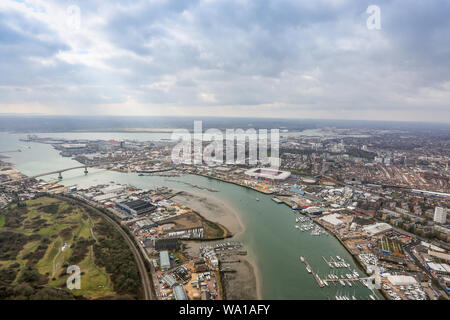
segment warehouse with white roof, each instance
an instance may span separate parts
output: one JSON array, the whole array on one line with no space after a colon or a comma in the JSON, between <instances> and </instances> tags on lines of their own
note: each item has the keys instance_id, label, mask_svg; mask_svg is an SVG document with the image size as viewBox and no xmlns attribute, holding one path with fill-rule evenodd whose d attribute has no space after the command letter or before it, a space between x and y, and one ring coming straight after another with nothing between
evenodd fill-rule
<instances>
[{"instance_id":1,"label":"warehouse with white roof","mask_svg":"<svg viewBox=\"0 0 450 320\"><path fill-rule=\"evenodd\" d=\"M392 226L386 223L377 223L373 224L363 227L363 230L368 233L372 236L385 232L392 230Z\"/></svg>"}]
</instances>

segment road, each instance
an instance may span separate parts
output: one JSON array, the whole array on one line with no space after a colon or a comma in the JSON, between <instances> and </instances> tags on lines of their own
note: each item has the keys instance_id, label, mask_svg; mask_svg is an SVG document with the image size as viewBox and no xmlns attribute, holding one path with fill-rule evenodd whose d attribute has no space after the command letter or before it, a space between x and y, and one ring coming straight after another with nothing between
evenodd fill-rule
<instances>
[{"instance_id":1,"label":"road","mask_svg":"<svg viewBox=\"0 0 450 320\"><path fill-rule=\"evenodd\" d=\"M91 164L82 165L73 167L56 170L39 174L32 176L25 176L18 179L11 180L0 183L0 186L9 184L17 182L30 180L45 176L56 174L61 174L68 171L86 168L101 167L101 166L119 164L126 162L127 166L133 164L133 162L127 162L131 159L122 160L110 162L106 162ZM172 169L166 169L162 170L147 171L150 172L160 172L169 171ZM147 160L149 159L134 159L134 161L138 162L140 161ZM147 162L154 162L157 160L150 160Z\"/></svg>"},{"instance_id":2,"label":"road","mask_svg":"<svg viewBox=\"0 0 450 320\"><path fill-rule=\"evenodd\" d=\"M62 196L54 196L57 198L67 201L76 201L80 205L93 210L101 216L115 228L124 238L133 254L135 259L141 276L141 280L144 291L144 299L147 300L156 300L156 299L153 287L153 283L149 276L144 262L139 252L134 243L126 232L122 228L119 224L107 215L96 208L96 207L73 198L69 198Z\"/></svg>"},{"instance_id":3,"label":"road","mask_svg":"<svg viewBox=\"0 0 450 320\"><path fill-rule=\"evenodd\" d=\"M62 169L44 173L32 176L26 176L21 178L8 181L0 183L0 186L22 181L30 180L49 175L57 174L73 170L87 168L96 167L104 165L107 165L119 163L122 161L115 161L117 162L103 163L92 164L86 165L82 165L69 168Z\"/></svg>"}]
</instances>

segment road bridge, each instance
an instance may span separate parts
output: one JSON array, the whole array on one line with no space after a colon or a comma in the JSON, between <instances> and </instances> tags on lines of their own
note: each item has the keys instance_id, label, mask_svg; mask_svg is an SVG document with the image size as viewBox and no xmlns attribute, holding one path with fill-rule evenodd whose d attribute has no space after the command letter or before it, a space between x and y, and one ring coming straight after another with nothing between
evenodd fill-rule
<instances>
[{"instance_id":1,"label":"road bridge","mask_svg":"<svg viewBox=\"0 0 450 320\"><path fill-rule=\"evenodd\" d=\"M23 181L34 179L45 176L51 175L58 174L58 177L61 181L62 177L62 173L65 172L84 168L84 173L87 174L88 172L88 168L94 167L98 167L106 165L116 164L119 163L124 162L124 160L120 161L108 162L83 165L78 166L62 169L60 169L35 175L32 176L28 176L17 179L12 180L0 183L0 186Z\"/></svg>"},{"instance_id":2,"label":"road bridge","mask_svg":"<svg viewBox=\"0 0 450 320\"><path fill-rule=\"evenodd\" d=\"M23 181L34 179L45 176L51 175L58 174L58 178L61 180L63 178L61 173L74 170L83 169L84 167L84 173L88 175L88 168L105 166L106 165L112 165L127 162L126 165L130 166L134 162L143 161L147 160L147 162L152 163L157 162L157 160L139 159L133 159L133 162L128 163L128 158L127 160L113 161L109 162L105 162L90 164L81 164L83 165L68 168L55 170L54 171L42 173L37 175L29 176L25 176L21 178L7 181L0 183L0 186ZM169 170L164 170L165 172ZM164 171L160 170L158 171Z\"/></svg>"}]
</instances>

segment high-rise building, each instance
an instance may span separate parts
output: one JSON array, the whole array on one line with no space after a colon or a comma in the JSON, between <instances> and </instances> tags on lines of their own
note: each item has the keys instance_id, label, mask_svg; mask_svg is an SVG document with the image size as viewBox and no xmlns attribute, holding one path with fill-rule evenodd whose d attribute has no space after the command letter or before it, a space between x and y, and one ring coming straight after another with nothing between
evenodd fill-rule
<instances>
[{"instance_id":1,"label":"high-rise building","mask_svg":"<svg viewBox=\"0 0 450 320\"><path fill-rule=\"evenodd\" d=\"M434 221L438 223L445 224L446 222L447 215L447 211L445 208L439 207L435 207L434 216Z\"/></svg>"}]
</instances>

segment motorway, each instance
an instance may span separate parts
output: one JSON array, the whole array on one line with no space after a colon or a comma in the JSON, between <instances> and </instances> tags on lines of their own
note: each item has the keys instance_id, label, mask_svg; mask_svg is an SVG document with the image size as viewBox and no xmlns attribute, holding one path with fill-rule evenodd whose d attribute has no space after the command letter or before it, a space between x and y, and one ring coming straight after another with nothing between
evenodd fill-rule
<instances>
[{"instance_id":1,"label":"motorway","mask_svg":"<svg viewBox=\"0 0 450 320\"><path fill-rule=\"evenodd\" d=\"M153 283L149 276L144 262L139 252L134 243L126 232L122 228L119 224L107 215L96 208L96 207L73 198L70 198L62 196L54 196L57 198L67 201L76 201L80 205L91 209L104 218L108 222L113 225L116 230L124 237L129 247L133 254L135 259L141 276L141 280L144 291L144 300L156 300L156 295L153 287Z\"/></svg>"}]
</instances>

